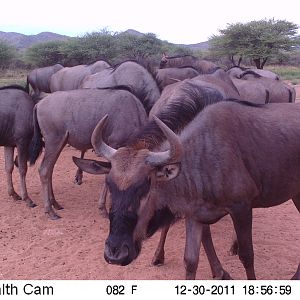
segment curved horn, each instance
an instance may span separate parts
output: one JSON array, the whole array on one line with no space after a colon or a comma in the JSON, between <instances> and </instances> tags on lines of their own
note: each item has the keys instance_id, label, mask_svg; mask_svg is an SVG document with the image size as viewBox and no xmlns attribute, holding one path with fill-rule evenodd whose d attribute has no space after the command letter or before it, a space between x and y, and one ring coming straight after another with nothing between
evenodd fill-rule
<instances>
[{"instance_id":1,"label":"curved horn","mask_svg":"<svg viewBox=\"0 0 300 300\"><path fill-rule=\"evenodd\" d=\"M93 132L91 138L91 143L94 149L97 156L102 156L109 160L110 160L112 156L117 150L107 145L103 140L102 134L103 130L107 123L108 115L106 114L98 123Z\"/></svg>"},{"instance_id":2,"label":"curved horn","mask_svg":"<svg viewBox=\"0 0 300 300\"><path fill-rule=\"evenodd\" d=\"M166 151L162 152L152 152L148 155L147 160L150 165L155 166L162 165L171 162L177 162L181 159L183 152L183 147L178 137L168 126L155 116L153 116L153 117L155 121L166 137L170 145L170 149Z\"/></svg>"}]
</instances>

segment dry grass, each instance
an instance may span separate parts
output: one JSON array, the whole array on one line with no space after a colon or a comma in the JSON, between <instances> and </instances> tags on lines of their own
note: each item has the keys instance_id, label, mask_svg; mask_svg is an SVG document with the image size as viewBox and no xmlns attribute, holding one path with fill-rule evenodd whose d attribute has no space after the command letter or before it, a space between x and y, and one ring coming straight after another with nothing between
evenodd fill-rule
<instances>
[{"instance_id":1,"label":"dry grass","mask_svg":"<svg viewBox=\"0 0 300 300\"><path fill-rule=\"evenodd\" d=\"M300 67L293 66L275 65L273 66L267 66L265 69L272 71L279 75L282 80L286 80L290 81L293 85L299 84L300 82Z\"/></svg>"},{"instance_id":2,"label":"dry grass","mask_svg":"<svg viewBox=\"0 0 300 300\"><path fill-rule=\"evenodd\" d=\"M0 86L10 85L13 84L17 84L25 86L26 84L26 79L28 72L28 70L20 69L10 69L8 70L1 70L0 73Z\"/></svg>"}]
</instances>

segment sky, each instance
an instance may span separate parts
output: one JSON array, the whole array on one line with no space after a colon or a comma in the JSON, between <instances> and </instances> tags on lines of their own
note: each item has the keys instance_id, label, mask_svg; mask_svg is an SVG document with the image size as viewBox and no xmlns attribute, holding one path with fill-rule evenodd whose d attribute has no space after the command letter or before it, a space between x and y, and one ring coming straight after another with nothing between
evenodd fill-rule
<instances>
[{"instance_id":1,"label":"sky","mask_svg":"<svg viewBox=\"0 0 300 300\"><path fill-rule=\"evenodd\" d=\"M159 39L179 44L191 44L206 41L213 35L219 34L218 30L226 28L230 24L240 22L244 23L248 21L274 18L276 20L285 20L300 25L300 0L290 0L281 1L273 0L203 0L150 0L146 1L142 0L71 0L11 0L1 1L0 20L0 31L21 33L29 35L49 31L70 36L81 36L88 32L100 31L105 28L113 32L120 32L129 29L134 29L143 33L153 32Z\"/></svg>"}]
</instances>

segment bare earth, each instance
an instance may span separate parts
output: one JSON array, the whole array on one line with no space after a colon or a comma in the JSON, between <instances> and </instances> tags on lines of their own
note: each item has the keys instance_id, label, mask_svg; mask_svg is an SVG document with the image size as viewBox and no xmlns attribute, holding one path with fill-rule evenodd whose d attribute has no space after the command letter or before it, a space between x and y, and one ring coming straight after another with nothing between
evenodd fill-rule
<instances>
[{"instance_id":1,"label":"bare earth","mask_svg":"<svg viewBox=\"0 0 300 300\"><path fill-rule=\"evenodd\" d=\"M79 152L67 146L63 152L56 166L54 176L54 188L57 200L66 208L58 213L63 217L57 221L48 220L44 215L38 171L40 159L37 164L29 169L28 180L28 189L32 198L38 206L32 209L28 208L22 201L15 201L7 196L3 156L3 149L0 153L0 185L1 205L0 228L0 279L133 279L184 279L183 255L185 239L184 222L179 222L171 229L166 246L166 261L164 266L158 267L151 266L151 260L159 238L159 233L144 243L141 255L130 265L125 267L108 265L103 258L104 243L108 233L108 221L99 217L97 205L99 191L104 177L85 174L84 183L80 186L74 185L73 180L76 169L71 159L72 155L79 156ZM258 279L289 279L295 271L300 260L300 216L293 204L291 200L283 205L269 209L255 209L253 230L254 234L255 264ZM218 223L212 226L213 236L218 254L225 268L236 279L245 279L245 272L237 257L229 256L229 250L232 232L232 224L230 219L226 217ZM197 275L197 279L211 279L210 269L203 251L202 251ZM14 175L16 183L16 190L19 191L19 177L16 169ZM87 157L95 157L90 150Z\"/></svg>"}]
</instances>

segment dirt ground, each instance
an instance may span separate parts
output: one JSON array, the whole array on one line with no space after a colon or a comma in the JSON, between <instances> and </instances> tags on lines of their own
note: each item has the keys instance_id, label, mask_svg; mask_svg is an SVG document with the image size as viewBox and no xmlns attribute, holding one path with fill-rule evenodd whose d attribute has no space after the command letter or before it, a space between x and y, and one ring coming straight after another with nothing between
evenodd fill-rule
<instances>
[{"instance_id":1,"label":"dirt ground","mask_svg":"<svg viewBox=\"0 0 300 300\"><path fill-rule=\"evenodd\" d=\"M0 227L0 279L133 279L184 279L185 273L183 263L183 255L185 240L184 223L180 222L173 226L169 234L166 245L166 261L164 266L158 267L151 266L151 262L159 237L158 233L144 243L141 255L130 265L125 267L110 265L106 263L103 257L104 242L108 233L108 221L99 217L97 206L99 192L103 181L103 177L85 174L84 183L80 186L73 184L74 176L76 169L71 159L72 155L79 156L79 152L66 146L56 166L54 176L54 190L58 201L66 208L59 212L62 218L56 221L48 220L44 215L38 171L40 160L28 171L28 190L37 207L30 209L21 201L15 201L7 196L3 156L3 150L0 151L0 186L1 204ZM300 217L293 203L290 201L280 206L269 209L256 209L254 213L253 235L255 252L255 264L258 279L288 279L293 275L300 260ZM225 269L236 279L246 279L245 272L237 257L229 256L229 250L232 232L232 224L230 219L226 217L212 227L213 237L217 251ZM211 279L210 269L203 251L202 251L197 275L197 279ZM17 169L14 173L16 191L19 191L19 179ZM90 150L87 157L95 157Z\"/></svg>"}]
</instances>

